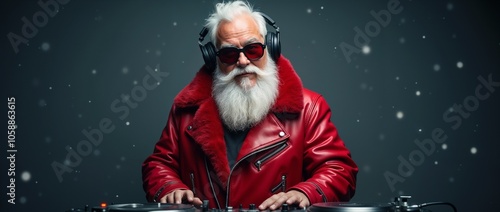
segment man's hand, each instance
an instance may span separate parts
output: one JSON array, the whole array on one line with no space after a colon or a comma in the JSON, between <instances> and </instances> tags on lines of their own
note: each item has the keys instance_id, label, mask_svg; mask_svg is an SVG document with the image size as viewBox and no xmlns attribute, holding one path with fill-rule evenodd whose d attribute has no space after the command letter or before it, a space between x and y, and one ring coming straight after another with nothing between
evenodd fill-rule
<instances>
[{"instance_id":1,"label":"man's hand","mask_svg":"<svg viewBox=\"0 0 500 212\"><path fill-rule=\"evenodd\" d=\"M200 205L203 203L202 202L198 197L194 197L193 191L189 190L175 190L163 196L160 200L161 203L170 203L177 204L186 203L190 203L194 205Z\"/></svg>"},{"instance_id":2,"label":"man's hand","mask_svg":"<svg viewBox=\"0 0 500 212\"><path fill-rule=\"evenodd\" d=\"M295 190L291 190L285 193L281 192L270 197L263 202L259 207L260 210L264 210L268 209L273 210L280 208L283 203L287 203L288 205L297 204L300 208L304 208L309 206L310 204L309 200L306 196L306 195L299 191Z\"/></svg>"}]
</instances>

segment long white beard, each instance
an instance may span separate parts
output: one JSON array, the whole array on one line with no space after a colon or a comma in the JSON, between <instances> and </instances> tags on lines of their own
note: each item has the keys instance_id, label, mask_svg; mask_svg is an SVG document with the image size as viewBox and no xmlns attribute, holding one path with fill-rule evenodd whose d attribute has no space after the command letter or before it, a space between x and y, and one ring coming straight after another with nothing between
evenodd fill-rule
<instances>
[{"instance_id":1,"label":"long white beard","mask_svg":"<svg viewBox=\"0 0 500 212\"><path fill-rule=\"evenodd\" d=\"M220 116L224 124L231 130L243 130L253 126L260 122L267 114L274 103L278 94L278 87L279 81L275 62L268 56L266 65L263 70L253 65L249 65L242 69L238 67L232 70L229 74L225 75L217 68L214 74L213 95L216 101L219 111ZM239 86L235 78L236 76L245 73L256 73L256 83L252 88L250 80L246 77L242 77Z\"/></svg>"}]
</instances>

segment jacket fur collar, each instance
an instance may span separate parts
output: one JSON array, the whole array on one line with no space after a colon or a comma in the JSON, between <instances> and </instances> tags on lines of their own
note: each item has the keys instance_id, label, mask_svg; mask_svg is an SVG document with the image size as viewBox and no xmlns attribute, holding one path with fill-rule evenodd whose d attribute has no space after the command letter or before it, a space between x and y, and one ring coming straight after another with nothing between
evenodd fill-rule
<instances>
[{"instance_id":1,"label":"jacket fur collar","mask_svg":"<svg viewBox=\"0 0 500 212\"><path fill-rule=\"evenodd\" d=\"M209 159L217 175L225 187L230 172L228 163L223 131L221 121L215 101L212 97L212 86L213 78L211 73L203 66L197 73L193 80L174 98L174 105L177 109L190 108L197 108L192 123L192 129L188 132L201 147ZM303 107L303 90L302 83L292 66L289 60L281 56L277 61L279 84L278 88L279 93L275 103L272 107L270 112L277 114L282 114L299 113Z\"/></svg>"}]
</instances>

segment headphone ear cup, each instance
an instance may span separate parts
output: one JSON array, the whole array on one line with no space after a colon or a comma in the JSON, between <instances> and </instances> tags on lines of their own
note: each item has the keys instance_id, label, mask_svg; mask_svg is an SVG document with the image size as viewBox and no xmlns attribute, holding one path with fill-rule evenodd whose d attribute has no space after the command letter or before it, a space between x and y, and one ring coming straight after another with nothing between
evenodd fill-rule
<instances>
[{"instance_id":1,"label":"headphone ear cup","mask_svg":"<svg viewBox=\"0 0 500 212\"><path fill-rule=\"evenodd\" d=\"M211 71L215 70L216 66L216 49L212 42L208 42L208 43L204 45L200 45L200 49L202 53L203 58L205 63L206 68L210 71Z\"/></svg>"},{"instance_id":2,"label":"headphone ear cup","mask_svg":"<svg viewBox=\"0 0 500 212\"><path fill-rule=\"evenodd\" d=\"M268 50L272 59L276 62L280 56L281 52L281 48L279 38L280 37L275 34L276 33L268 32L266 36L266 43Z\"/></svg>"}]
</instances>

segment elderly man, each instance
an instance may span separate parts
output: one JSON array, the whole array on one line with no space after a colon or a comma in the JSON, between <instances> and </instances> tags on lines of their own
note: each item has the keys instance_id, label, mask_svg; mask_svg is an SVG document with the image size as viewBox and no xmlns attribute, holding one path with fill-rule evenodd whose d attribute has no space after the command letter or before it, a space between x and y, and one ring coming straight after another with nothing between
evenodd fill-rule
<instances>
[{"instance_id":1,"label":"elderly man","mask_svg":"<svg viewBox=\"0 0 500 212\"><path fill-rule=\"evenodd\" d=\"M358 169L330 119L331 110L322 96L304 88L289 61L279 54L279 43L266 43L266 36L277 36L266 32L266 16L254 11L246 2L236 1L216 4L216 10L207 20L206 28L213 42L213 58L205 58L205 65L198 72L193 80L175 98L167 123L152 154L143 162L143 185L148 200L153 202L202 204L202 200L209 200L209 208L246 207L256 203L260 210L280 208L284 203L305 207L318 202L348 201L354 194ZM207 54L205 47L201 45L203 53Z\"/></svg>"}]
</instances>

